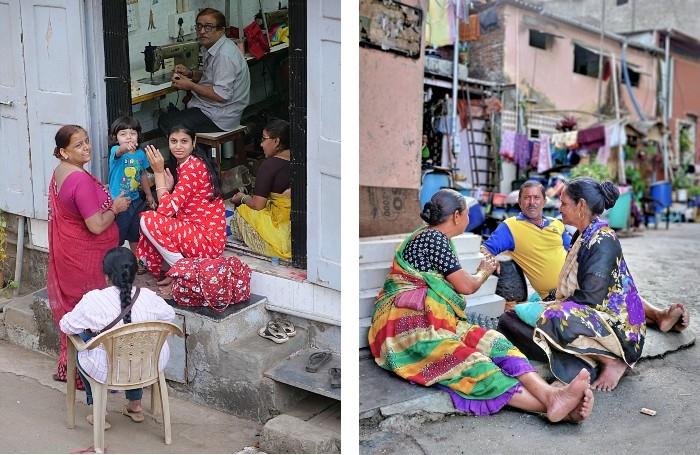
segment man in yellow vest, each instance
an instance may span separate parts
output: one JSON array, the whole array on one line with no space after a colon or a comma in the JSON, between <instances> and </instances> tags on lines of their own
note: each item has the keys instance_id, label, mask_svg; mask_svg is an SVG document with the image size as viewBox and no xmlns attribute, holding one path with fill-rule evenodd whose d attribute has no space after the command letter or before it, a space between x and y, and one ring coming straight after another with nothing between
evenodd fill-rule
<instances>
[{"instance_id":1,"label":"man in yellow vest","mask_svg":"<svg viewBox=\"0 0 700 455\"><path fill-rule=\"evenodd\" d=\"M520 188L518 201L521 211L520 215L506 219L482 245L481 252L487 257L511 250L513 260L520 266L533 287L543 299L554 296L558 283L559 275L571 243L571 237L566 231L561 220L542 216L546 199L544 186L539 181L526 181ZM689 326L689 313L683 304L674 303L665 309L657 308L642 299L647 320L655 324L664 332L671 330L681 331Z\"/></svg>"}]
</instances>

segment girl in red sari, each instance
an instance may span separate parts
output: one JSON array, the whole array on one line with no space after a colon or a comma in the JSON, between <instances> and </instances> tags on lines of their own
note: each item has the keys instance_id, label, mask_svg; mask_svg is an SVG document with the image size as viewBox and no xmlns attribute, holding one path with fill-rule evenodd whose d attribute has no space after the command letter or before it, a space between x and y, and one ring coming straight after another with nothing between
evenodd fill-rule
<instances>
[{"instance_id":1,"label":"girl in red sari","mask_svg":"<svg viewBox=\"0 0 700 455\"><path fill-rule=\"evenodd\" d=\"M114 222L117 214L127 210L130 200L121 196L112 200L106 187L83 168L92 159L92 148L86 130L76 125L65 125L56 133L54 154L61 162L54 170L49 187L48 203L49 213L48 233L49 237L49 252L47 286L49 301L53 316L57 326L63 315L72 310L86 292L105 287L102 261L106 252L117 245L119 237L118 227ZM66 382L66 336L61 332L60 341L60 354L54 380Z\"/></svg>"}]
</instances>

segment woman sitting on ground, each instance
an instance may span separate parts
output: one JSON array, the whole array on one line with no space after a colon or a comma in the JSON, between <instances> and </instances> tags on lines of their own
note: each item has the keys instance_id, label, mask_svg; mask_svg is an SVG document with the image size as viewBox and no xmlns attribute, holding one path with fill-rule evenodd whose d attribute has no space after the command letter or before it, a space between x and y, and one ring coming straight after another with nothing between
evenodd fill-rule
<instances>
[{"instance_id":1,"label":"woman sitting on ground","mask_svg":"<svg viewBox=\"0 0 700 455\"><path fill-rule=\"evenodd\" d=\"M614 389L625 372L639 360L644 343L646 330L644 305L626 263L615 231L599 218L603 211L613 207L620 193L612 182L600 183L590 178L581 177L571 180L562 191L560 208L563 222L577 229L560 275L555 302L547 303L530 318L520 316L534 324L533 342L546 353L553 374L561 381L567 383L574 379L579 370L584 367L591 375L594 389L608 391Z\"/></svg>"},{"instance_id":2,"label":"woman sitting on ground","mask_svg":"<svg viewBox=\"0 0 700 455\"><path fill-rule=\"evenodd\" d=\"M103 289L90 291L84 296L71 312L67 313L60 321L60 330L66 334L80 334L84 341L90 338L84 331L98 332L113 322L135 297L136 299L131 309L114 327L132 322L153 321L171 322L176 317L173 308L154 292L145 288L139 290L132 288L137 269L137 262L133 253L128 248L118 247L110 250L104 257L102 268L107 287ZM105 349L101 345L93 349L79 352L78 361L80 368L97 382L105 383L108 361ZM144 418L141 403L143 388L126 390L127 405L122 409L122 413L136 422L142 422ZM162 347L158 368L164 369L167 364L169 356L167 340ZM85 387L87 404L92 405L92 393L89 383L80 372L81 378ZM87 418L92 425L92 413ZM112 425L105 423L106 428Z\"/></svg>"},{"instance_id":3,"label":"woman sitting on ground","mask_svg":"<svg viewBox=\"0 0 700 455\"><path fill-rule=\"evenodd\" d=\"M255 187L252 196L238 193L231 200L238 207L231 222L232 234L241 240L256 253L291 260L291 234L290 215L291 211L290 176L289 123L283 120L273 120L264 127L261 143L266 159L262 162L256 174Z\"/></svg>"},{"instance_id":4,"label":"woman sitting on ground","mask_svg":"<svg viewBox=\"0 0 700 455\"><path fill-rule=\"evenodd\" d=\"M420 217L429 224L410 234L396 252L391 270L377 299L369 335L369 345L378 365L410 381L426 386L437 385L450 394L456 409L469 414L484 415L496 413L507 405L531 412L545 412L551 422L564 420L581 421L590 415L593 405L593 397L589 383L589 373L584 370L566 387L555 387L548 384L537 374L526 358L499 332L468 323L466 319L464 294L474 294L496 268L495 260L482 260L475 275L468 274L462 269L450 239L464 232L469 220L464 197L454 190L444 189L436 193L423 209Z\"/></svg>"},{"instance_id":5,"label":"woman sitting on ground","mask_svg":"<svg viewBox=\"0 0 700 455\"><path fill-rule=\"evenodd\" d=\"M195 133L186 128L176 126L171 129L168 138L170 152L177 162L178 181L176 185L171 171L165 168L163 156L158 149L151 145L144 147L155 176L156 190L159 204L156 210L143 212L140 223L142 235L137 246L136 255L153 275L161 277L160 285L165 286L171 284L172 278L161 276L164 268L168 268L183 257L219 258L223 253L226 240L225 210L220 187L219 175L214 165L205 153L196 147Z\"/></svg>"}]
</instances>

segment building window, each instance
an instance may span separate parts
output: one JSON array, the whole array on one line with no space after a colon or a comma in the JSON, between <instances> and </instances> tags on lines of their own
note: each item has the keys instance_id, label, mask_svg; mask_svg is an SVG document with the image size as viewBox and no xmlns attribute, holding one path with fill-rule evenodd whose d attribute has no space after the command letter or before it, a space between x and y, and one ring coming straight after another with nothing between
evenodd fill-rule
<instances>
[{"instance_id":1,"label":"building window","mask_svg":"<svg viewBox=\"0 0 700 455\"><path fill-rule=\"evenodd\" d=\"M529 29L529 45L536 48L543 49L547 49L548 45L548 41L549 35L545 33L539 32L540 31Z\"/></svg>"},{"instance_id":2,"label":"building window","mask_svg":"<svg viewBox=\"0 0 700 455\"><path fill-rule=\"evenodd\" d=\"M627 69L630 81L630 84L634 87L639 87L640 77L640 73L631 69L628 67ZM621 80L625 80L623 79L621 78Z\"/></svg>"},{"instance_id":3,"label":"building window","mask_svg":"<svg viewBox=\"0 0 700 455\"><path fill-rule=\"evenodd\" d=\"M628 0L616 0L616 6L620 6L624 5L628 3Z\"/></svg>"},{"instance_id":4,"label":"building window","mask_svg":"<svg viewBox=\"0 0 700 455\"><path fill-rule=\"evenodd\" d=\"M599 54L589 50L583 46L575 45L574 48L574 66L573 70L575 73L597 78L599 74ZM607 62L607 58L604 58L603 64L605 69Z\"/></svg>"}]
</instances>

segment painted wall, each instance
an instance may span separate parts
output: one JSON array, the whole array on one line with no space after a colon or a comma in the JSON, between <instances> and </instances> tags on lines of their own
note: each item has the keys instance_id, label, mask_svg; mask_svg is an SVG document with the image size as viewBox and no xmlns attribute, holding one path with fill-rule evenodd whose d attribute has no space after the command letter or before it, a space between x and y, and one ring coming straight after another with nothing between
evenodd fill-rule
<instances>
[{"instance_id":1,"label":"painted wall","mask_svg":"<svg viewBox=\"0 0 700 455\"><path fill-rule=\"evenodd\" d=\"M676 56L673 60L674 64L674 78L672 92L673 100L671 125L675 134L677 119L692 120L687 114L693 114L700 118L700 91L696 90L695 88L700 77L700 62ZM696 162L700 162L700 135L699 128L696 127Z\"/></svg>"},{"instance_id":2,"label":"painted wall","mask_svg":"<svg viewBox=\"0 0 700 455\"><path fill-rule=\"evenodd\" d=\"M417 189L420 187L420 150L422 142L422 111L424 60L422 51L418 60L375 49L361 48L359 50L360 69L359 74L359 120L360 170L359 182L361 186L368 186ZM420 5L418 1L405 1L405 3L414 6Z\"/></svg>"},{"instance_id":3,"label":"painted wall","mask_svg":"<svg viewBox=\"0 0 700 455\"><path fill-rule=\"evenodd\" d=\"M552 107L558 109L571 109L592 112L597 108L598 91L596 78L578 74L573 72L574 56L574 42L587 45L592 48L599 49L599 35L528 12L509 5L504 8L504 22L498 26L505 27L505 41L504 72L509 80L519 82L521 91L528 87L541 96L528 96L539 100L539 104L534 109ZM628 47L627 55L629 63L637 66L633 69L641 73L639 87L633 89L643 111L649 117L654 117L656 110L656 90L658 77L655 57L645 52ZM551 47L545 50L529 46L529 28L564 37L554 39ZM604 50L615 55L618 69L621 50L621 43L606 38L603 45ZM620 89L620 107L634 113L632 104L626 92L621 84ZM611 76L608 81L603 81L603 100L608 86L613 81Z\"/></svg>"}]
</instances>

